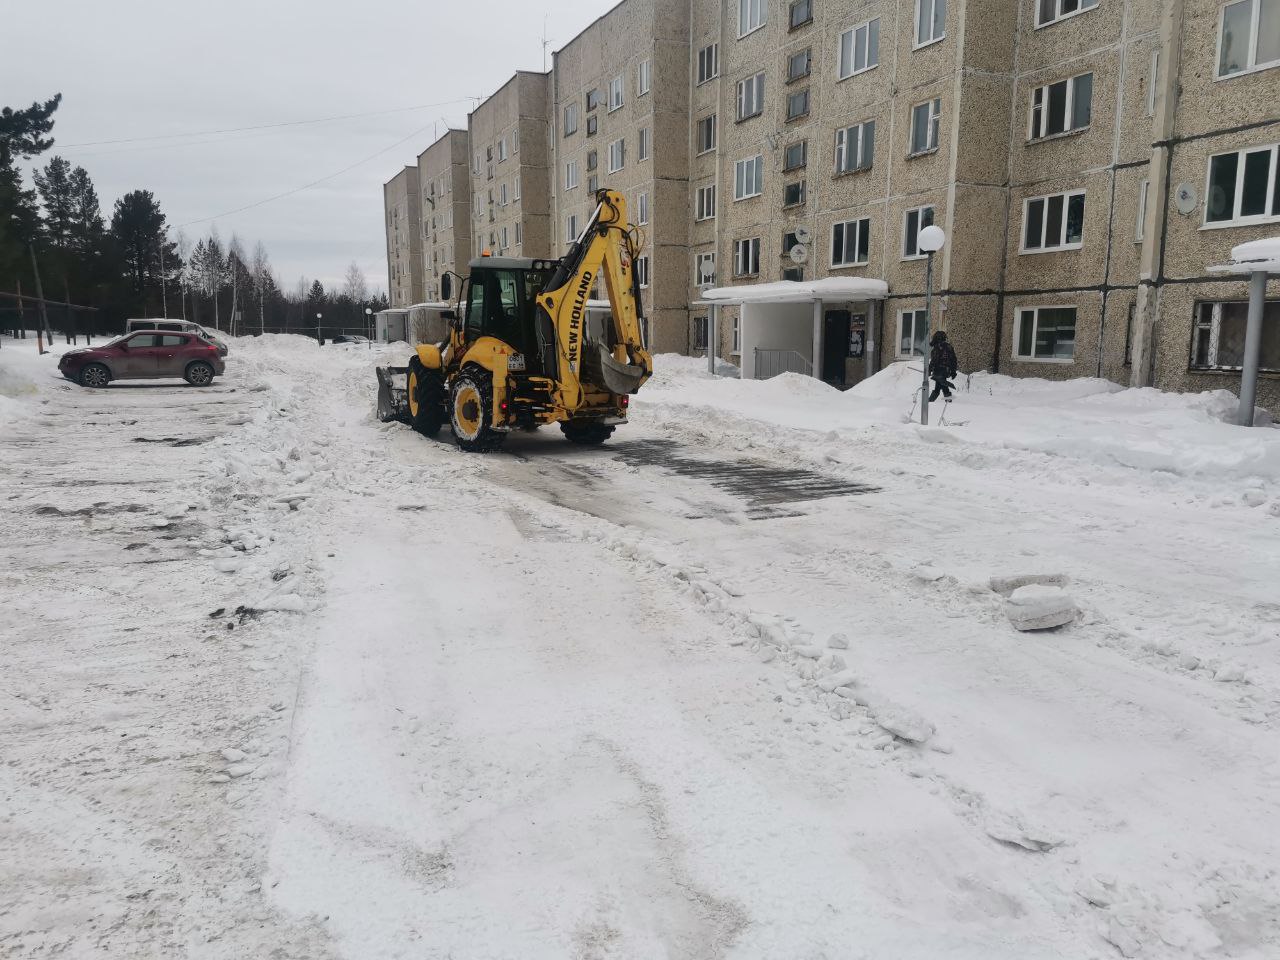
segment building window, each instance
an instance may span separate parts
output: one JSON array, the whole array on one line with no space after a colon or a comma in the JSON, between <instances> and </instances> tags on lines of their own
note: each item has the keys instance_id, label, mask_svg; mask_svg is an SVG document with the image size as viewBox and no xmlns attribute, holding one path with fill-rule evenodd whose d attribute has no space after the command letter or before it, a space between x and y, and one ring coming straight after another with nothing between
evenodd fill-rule
<instances>
[{"instance_id":1,"label":"building window","mask_svg":"<svg viewBox=\"0 0 1280 960\"><path fill-rule=\"evenodd\" d=\"M586 123L586 136L595 136L598 130L598 118L595 114L587 118Z\"/></svg>"},{"instance_id":2,"label":"building window","mask_svg":"<svg viewBox=\"0 0 1280 960\"><path fill-rule=\"evenodd\" d=\"M1082 236L1085 206L1085 192L1081 190L1033 198L1024 201L1024 224L1022 253L1057 250L1078 249L1082 246Z\"/></svg>"},{"instance_id":3,"label":"building window","mask_svg":"<svg viewBox=\"0 0 1280 960\"><path fill-rule=\"evenodd\" d=\"M804 272L803 267L787 267L782 270L782 279L797 282L802 282L804 278Z\"/></svg>"},{"instance_id":4,"label":"building window","mask_svg":"<svg viewBox=\"0 0 1280 960\"><path fill-rule=\"evenodd\" d=\"M647 192L640 192L637 197L637 218L636 223L642 225L648 224L649 220L649 205Z\"/></svg>"},{"instance_id":5,"label":"building window","mask_svg":"<svg viewBox=\"0 0 1280 960\"><path fill-rule=\"evenodd\" d=\"M716 148L716 115L712 114L697 121L695 137L697 153L703 154Z\"/></svg>"},{"instance_id":6,"label":"building window","mask_svg":"<svg viewBox=\"0 0 1280 960\"><path fill-rule=\"evenodd\" d=\"M1139 243L1143 241L1145 234L1145 223L1147 212L1149 185L1149 180L1143 179L1139 187L1135 228L1135 242Z\"/></svg>"},{"instance_id":7,"label":"building window","mask_svg":"<svg viewBox=\"0 0 1280 960\"><path fill-rule=\"evenodd\" d=\"M522 222L518 220L515 224L515 229L514 236L516 245L519 246L522 242Z\"/></svg>"},{"instance_id":8,"label":"building window","mask_svg":"<svg viewBox=\"0 0 1280 960\"><path fill-rule=\"evenodd\" d=\"M599 182L597 174L591 174L588 176L587 187L588 193L594 198L599 189Z\"/></svg>"},{"instance_id":9,"label":"building window","mask_svg":"<svg viewBox=\"0 0 1280 960\"><path fill-rule=\"evenodd\" d=\"M621 170L625 163L625 142L623 137L610 143L608 149L608 173L615 173Z\"/></svg>"},{"instance_id":10,"label":"building window","mask_svg":"<svg viewBox=\"0 0 1280 960\"><path fill-rule=\"evenodd\" d=\"M585 98L585 108L587 112L591 112L597 108L601 101L600 93L598 88L593 88L586 93Z\"/></svg>"},{"instance_id":11,"label":"building window","mask_svg":"<svg viewBox=\"0 0 1280 960\"><path fill-rule=\"evenodd\" d=\"M1238 73L1280 65L1280 6L1273 0L1238 0L1223 6L1219 34L1218 77L1227 77Z\"/></svg>"},{"instance_id":12,"label":"building window","mask_svg":"<svg viewBox=\"0 0 1280 960\"><path fill-rule=\"evenodd\" d=\"M1033 89L1029 129L1029 140L1036 140L1087 128L1091 121L1091 102L1093 73L1086 73L1061 81Z\"/></svg>"},{"instance_id":13,"label":"building window","mask_svg":"<svg viewBox=\"0 0 1280 960\"><path fill-rule=\"evenodd\" d=\"M838 79L842 80L854 75L871 69L878 65L879 18L876 18L842 33L839 40L838 51Z\"/></svg>"},{"instance_id":14,"label":"building window","mask_svg":"<svg viewBox=\"0 0 1280 960\"><path fill-rule=\"evenodd\" d=\"M642 256L636 258L634 262L634 271L641 288L647 288L649 285L649 256Z\"/></svg>"},{"instance_id":15,"label":"building window","mask_svg":"<svg viewBox=\"0 0 1280 960\"><path fill-rule=\"evenodd\" d=\"M787 99L787 112L786 121L790 122L807 116L809 112L809 88L790 93Z\"/></svg>"},{"instance_id":16,"label":"building window","mask_svg":"<svg viewBox=\"0 0 1280 960\"><path fill-rule=\"evenodd\" d=\"M1136 303L1129 303L1125 337L1125 341L1123 359L1123 366L1132 366L1132 354L1133 336L1136 312Z\"/></svg>"},{"instance_id":17,"label":"building window","mask_svg":"<svg viewBox=\"0 0 1280 960\"><path fill-rule=\"evenodd\" d=\"M1244 347L1248 308L1248 301L1197 303L1190 364L1192 369L1207 370L1239 370L1243 368ZM1267 300L1264 305L1263 331L1259 369L1269 372L1280 372L1280 300Z\"/></svg>"},{"instance_id":18,"label":"building window","mask_svg":"<svg viewBox=\"0 0 1280 960\"><path fill-rule=\"evenodd\" d=\"M754 76L737 82L737 119L741 121L758 115L763 112L764 92L764 73L762 72Z\"/></svg>"},{"instance_id":19,"label":"building window","mask_svg":"<svg viewBox=\"0 0 1280 960\"><path fill-rule=\"evenodd\" d=\"M902 260L927 258L927 253L919 249L918 242L919 233L926 227L934 224L935 212L933 206L924 206L907 210L904 217L904 235Z\"/></svg>"},{"instance_id":20,"label":"building window","mask_svg":"<svg viewBox=\"0 0 1280 960\"><path fill-rule=\"evenodd\" d=\"M519 128L518 126L511 131L511 151L513 154L519 152Z\"/></svg>"},{"instance_id":21,"label":"building window","mask_svg":"<svg viewBox=\"0 0 1280 960\"><path fill-rule=\"evenodd\" d=\"M915 0L915 47L921 47L943 39L945 36L946 0Z\"/></svg>"},{"instance_id":22,"label":"building window","mask_svg":"<svg viewBox=\"0 0 1280 960\"><path fill-rule=\"evenodd\" d=\"M697 188L696 196L695 219L699 221L714 219L716 215L716 186L715 183Z\"/></svg>"},{"instance_id":23,"label":"building window","mask_svg":"<svg viewBox=\"0 0 1280 960\"><path fill-rule=\"evenodd\" d=\"M637 97L650 93L652 67L651 60L647 59L640 63L638 67L637 84Z\"/></svg>"},{"instance_id":24,"label":"building window","mask_svg":"<svg viewBox=\"0 0 1280 960\"><path fill-rule=\"evenodd\" d=\"M785 147L783 169L786 172L804 168L807 163L807 140L801 140L789 144Z\"/></svg>"},{"instance_id":25,"label":"building window","mask_svg":"<svg viewBox=\"0 0 1280 960\"><path fill-rule=\"evenodd\" d=\"M739 9L738 14L738 34L740 38L762 27L765 22L767 7L767 0L738 0Z\"/></svg>"},{"instance_id":26,"label":"building window","mask_svg":"<svg viewBox=\"0 0 1280 960\"><path fill-rule=\"evenodd\" d=\"M570 244L574 242L579 235L578 218L577 214L570 214L566 217L565 236L565 241Z\"/></svg>"},{"instance_id":27,"label":"building window","mask_svg":"<svg viewBox=\"0 0 1280 960\"><path fill-rule=\"evenodd\" d=\"M508 186L505 182L499 185L499 205L505 207L508 203Z\"/></svg>"},{"instance_id":28,"label":"building window","mask_svg":"<svg viewBox=\"0 0 1280 960\"><path fill-rule=\"evenodd\" d=\"M698 86L718 77L718 44L714 43L700 49L698 53L697 80Z\"/></svg>"},{"instance_id":29,"label":"building window","mask_svg":"<svg viewBox=\"0 0 1280 960\"><path fill-rule=\"evenodd\" d=\"M941 103L940 97L912 107L910 151L909 156L930 152L938 149L940 128Z\"/></svg>"},{"instance_id":30,"label":"building window","mask_svg":"<svg viewBox=\"0 0 1280 960\"><path fill-rule=\"evenodd\" d=\"M805 204L806 200L806 182L802 180L797 182L791 183L784 185L784 192L783 207L792 207Z\"/></svg>"},{"instance_id":31,"label":"building window","mask_svg":"<svg viewBox=\"0 0 1280 960\"><path fill-rule=\"evenodd\" d=\"M734 356L740 354L741 348L740 321L740 317L736 314L732 319L732 325L731 352Z\"/></svg>"},{"instance_id":32,"label":"building window","mask_svg":"<svg viewBox=\"0 0 1280 960\"><path fill-rule=\"evenodd\" d=\"M618 109L622 106L624 101L623 88L623 78L619 76L609 81L609 96L608 111L611 112Z\"/></svg>"},{"instance_id":33,"label":"building window","mask_svg":"<svg viewBox=\"0 0 1280 960\"><path fill-rule=\"evenodd\" d=\"M759 238L744 239L735 241L735 257L734 270L735 276L751 276L759 274L760 242Z\"/></svg>"},{"instance_id":34,"label":"building window","mask_svg":"<svg viewBox=\"0 0 1280 960\"><path fill-rule=\"evenodd\" d=\"M648 160L650 153L650 130L647 126L639 130L638 143L638 151L637 160L641 161Z\"/></svg>"},{"instance_id":35,"label":"building window","mask_svg":"<svg viewBox=\"0 0 1280 960\"><path fill-rule=\"evenodd\" d=\"M588 150L586 157L586 169L588 172L595 171L598 165L598 158L596 150Z\"/></svg>"},{"instance_id":36,"label":"building window","mask_svg":"<svg viewBox=\"0 0 1280 960\"><path fill-rule=\"evenodd\" d=\"M508 144L507 140L504 136L497 143L498 162L502 162L508 159Z\"/></svg>"},{"instance_id":37,"label":"building window","mask_svg":"<svg viewBox=\"0 0 1280 960\"><path fill-rule=\"evenodd\" d=\"M521 178L520 174L517 174L514 180L513 189L513 200L520 200L521 196Z\"/></svg>"},{"instance_id":38,"label":"building window","mask_svg":"<svg viewBox=\"0 0 1280 960\"><path fill-rule=\"evenodd\" d=\"M870 227L869 217L860 219L835 223L832 230L831 263L832 267L864 265L869 261Z\"/></svg>"},{"instance_id":39,"label":"building window","mask_svg":"<svg viewBox=\"0 0 1280 960\"><path fill-rule=\"evenodd\" d=\"M1210 156L1205 208L1205 224L1244 225L1270 222L1280 218L1280 164L1277 159L1280 146L1272 145Z\"/></svg>"},{"instance_id":40,"label":"building window","mask_svg":"<svg viewBox=\"0 0 1280 960\"><path fill-rule=\"evenodd\" d=\"M793 30L810 23L813 21L813 7L812 0L795 0L791 4L789 10L789 28Z\"/></svg>"},{"instance_id":41,"label":"building window","mask_svg":"<svg viewBox=\"0 0 1280 960\"><path fill-rule=\"evenodd\" d=\"M567 137L575 133L578 128L578 120L579 112L577 103L572 103L565 106L563 112L563 136Z\"/></svg>"},{"instance_id":42,"label":"building window","mask_svg":"<svg viewBox=\"0 0 1280 960\"><path fill-rule=\"evenodd\" d=\"M696 284L700 286L715 283L715 252L697 254L695 258L695 276Z\"/></svg>"},{"instance_id":43,"label":"building window","mask_svg":"<svg viewBox=\"0 0 1280 960\"><path fill-rule=\"evenodd\" d=\"M1038 0L1037 7L1037 26L1044 26L1096 6L1099 0Z\"/></svg>"},{"instance_id":44,"label":"building window","mask_svg":"<svg viewBox=\"0 0 1280 960\"><path fill-rule=\"evenodd\" d=\"M869 120L857 125L837 130L835 137L835 170L837 174L870 169L873 161L874 151L875 122Z\"/></svg>"},{"instance_id":45,"label":"building window","mask_svg":"<svg viewBox=\"0 0 1280 960\"><path fill-rule=\"evenodd\" d=\"M578 164L577 160L569 160L565 166L565 176L564 180L565 190L575 189L579 183L579 177Z\"/></svg>"},{"instance_id":46,"label":"building window","mask_svg":"<svg viewBox=\"0 0 1280 960\"><path fill-rule=\"evenodd\" d=\"M787 83L809 76L811 69L811 49L807 48L789 56L787 64Z\"/></svg>"},{"instance_id":47,"label":"building window","mask_svg":"<svg viewBox=\"0 0 1280 960\"><path fill-rule=\"evenodd\" d=\"M508 245L508 227L503 226L500 231L500 249L505 249Z\"/></svg>"},{"instance_id":48,"label":"building window","mask_svg":"<svg viewBox=\"0 0 1280 960\"><path fill-rule=\"evenodd\" d=\"M900 310L898 317L897 358L902 359L924 356L929 324L926 311L922 309Z\"/></svg>"},{"instance_id":49,"label":"building window","mask_svg":"<svg viewBox=\"0 0 1280 960\"><path fill-rule=\"evenodd\" d=\"M709 318L706 316L697 316L693 318L693 339L692 350L704 350L708 348L709 332Z\"/></svg>"},{"instance_id":50,"label":"building window","mask_svg":"<svg viewBox=\"0 0 1280 960\"><path fill-rule=\"evenodd\" d=\"M1073 361L1077 318L1077 309L1073 307L1037 307L1018 310L1014 344L1014 359L1044 361Z\"/></svg>"},{"instance_id":51,"label":"building window","mask_svg":"<svg viewBox=\"0 0 1280 960\"><path fill-rule=\"evenodd\" d=\"M762 193L763 165L763 158L761 154L756 156L735 162L735 186L734 197L735 201L758 196Z\"/></svg>"}]
</instances>

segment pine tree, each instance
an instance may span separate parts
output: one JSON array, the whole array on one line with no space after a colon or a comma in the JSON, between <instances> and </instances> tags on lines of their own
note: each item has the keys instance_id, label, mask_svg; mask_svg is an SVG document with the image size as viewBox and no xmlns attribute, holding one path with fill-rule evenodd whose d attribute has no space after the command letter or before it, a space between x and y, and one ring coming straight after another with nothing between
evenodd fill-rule
<instances>
[{"instance_id":1,"label":"pine tree","mask_svg":"<svg viewBox=\"0 0 1280 960\"><path fill-rule=\"evenodd\" d=\"M53 126L52 116L61 101L61 93L49 100L18 111L8 107L0 108L0 286L9 286L7 281L25 270L26 244L34 240L39 230L39 218L35 191L25 187L16 161L37 156L51 147L54 141L47 137Z\"/></svg>"},{"instance_id":2,"label":"pine tree","mask_svg":"<svg viewBox=\"0 0 1280 960\"><path fill-rule=\"evenodd\" d=\"M137 308L146 310L159 305L162 282L174 277L181 270L181 260L173 243L167 240L166 219L150 191L136 189L117 200L113 213L110 231L112 241L119 257L122 277L128 281Z\"/></svg>"},{"instance_id":3,"label":"pine tree","mask_svg":"<svg viewBox=\"0 0 1280 960\"><path fill-rule=\"evenodd\" d=\"M56 249L65 251L70 247L75 211L75 202L71 180L71 164L61 157L55 155L42 171L35 170L34 179L44 211L44 234L49 244Z\"/></svg>"},{"instance_id":4,"label":"pine tree","mask_svg":"<svg viewBox=\"0 0 1280 960\"><path fill-rule=\"evenodd\" d=\"M105 230L98 197L92 182L85 168L77 166L72 170L70 180L72 204L70 233L72 250L83 256L95 256L100 253Z\"/></svg>"}]
</instances>

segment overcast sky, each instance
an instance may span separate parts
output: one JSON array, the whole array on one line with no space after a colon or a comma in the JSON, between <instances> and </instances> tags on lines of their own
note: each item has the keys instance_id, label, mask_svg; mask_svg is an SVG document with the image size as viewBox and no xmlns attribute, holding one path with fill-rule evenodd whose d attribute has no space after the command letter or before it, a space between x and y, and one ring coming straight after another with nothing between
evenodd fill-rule
<instances>
[{"instance_id":1,"label":"overcast sky","mask_svg":"<svg viewBox=\"0 0 1280 960\"><path fill-rule=\"evenodd\" d=\"M194 240L215 225L224 241L236 233L250 250L257 239L265 243L281 285L290 290L302 275L336 285L354 259L376 289L387 287L380 187L449 125L465 126L467 112L519 69L542 70L544 24L553 51L609 8L614 0L490 0L485 4L431 0L218 0L201 4L168 0L3 0L0 106L20 107L62 92L54 133L57 144L39 163L58 153L90 172L107 218L117 197L137 187L153 190L172 228L181 227ZM106 144L99 141L168 136L354 114L395 111L349 120L198 137ZM240 213L227 213L331 175L376 153L381 154L313 188Z\"/></svg>"}]
</instances>

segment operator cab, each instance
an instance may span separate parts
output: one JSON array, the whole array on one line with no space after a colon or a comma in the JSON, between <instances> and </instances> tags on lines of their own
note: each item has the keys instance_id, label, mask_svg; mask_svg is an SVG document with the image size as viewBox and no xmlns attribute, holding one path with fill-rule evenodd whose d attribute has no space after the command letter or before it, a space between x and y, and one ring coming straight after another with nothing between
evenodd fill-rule
<instances>
[{"instance_id":1,"label":"operator cab","mask_svg":"<svg viewBox=\"0 0 1280 960\"><path fill-rule=\"evenodd\" d=\"M460 319L464 341L469 344L484 336L490 336L509 345L519 352L524 361L524 369L512 366L512 372L547 376L542 358L554 358L555 354L547 350L554 342L554 333L544 313L540 318L536 298L546 287L559 265L559 261L486 256L470 261L465 308Z\"/></svg>"}]
</instances>

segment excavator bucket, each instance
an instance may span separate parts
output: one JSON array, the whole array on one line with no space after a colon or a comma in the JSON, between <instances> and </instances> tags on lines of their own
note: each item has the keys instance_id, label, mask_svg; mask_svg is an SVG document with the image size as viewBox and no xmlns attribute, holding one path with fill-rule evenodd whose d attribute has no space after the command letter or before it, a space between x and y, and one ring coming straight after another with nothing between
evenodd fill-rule
<instances>
[{"instance_id":1,"label":"excavator bucket","mask_svg":"<svg viewBox=\"0 0 1280 960\"><path fill-rule=\"evenodd\" d=\"M647 374L643 367L618 361L604 345L596 343L595 345L597 363L588 365L588 377L614 394L632 394L638 391Z\"/></svg>"},{"instance_id":2,"label":"excavator bucket","mask_svg":"<svg viewBox=\"0 0 1280 960\"><path fill-rule=\"evenodd\" d=\"M407 392L408 367L376 367L376 374L378 382L377 413L378 419L383 422L395 420L407 421L409 416Z\"/></svg>"}]
</instances>

